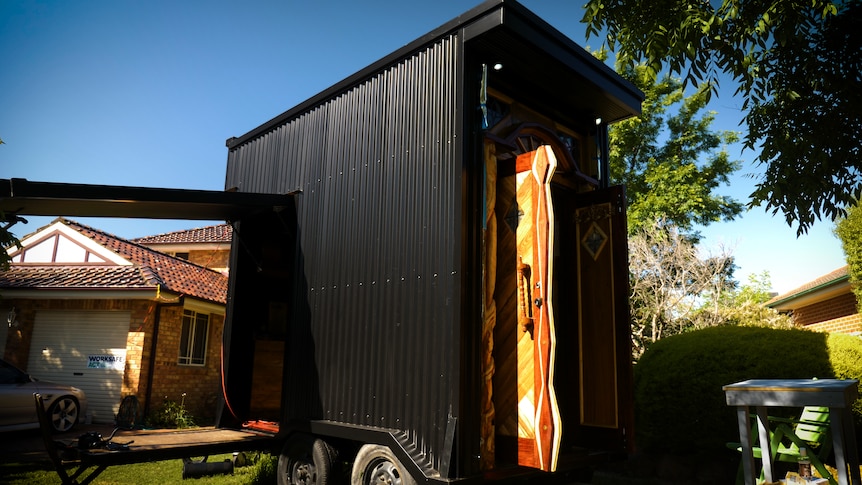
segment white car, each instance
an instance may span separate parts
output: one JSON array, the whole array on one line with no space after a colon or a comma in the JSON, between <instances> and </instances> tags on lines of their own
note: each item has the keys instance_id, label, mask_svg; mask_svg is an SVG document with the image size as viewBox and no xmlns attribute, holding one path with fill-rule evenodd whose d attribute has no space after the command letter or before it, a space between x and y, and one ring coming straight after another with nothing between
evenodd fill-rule
<instances>
[{"instance_id":1,"label":"white car","mask_svg":"<svg viewBox=\"0 0 862 485\"><path fill-rule=\"evenodd\" d=\"M66 432L73 428L81 417L85 415L88 403L84 392L76 387L37 380L0 358L0 431L9 431L33 428L39 428L39 423L35 407L34 392L41 395L54 432Z\"/></svg>"}]
</instances>

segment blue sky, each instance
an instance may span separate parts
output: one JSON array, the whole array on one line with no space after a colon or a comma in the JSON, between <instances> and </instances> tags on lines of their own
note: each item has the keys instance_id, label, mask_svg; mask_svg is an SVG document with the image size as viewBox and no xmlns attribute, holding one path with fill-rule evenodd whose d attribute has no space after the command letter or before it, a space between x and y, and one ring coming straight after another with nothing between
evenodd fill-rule
<instances>
[{"instance_id":1,"label":"blue sky","mask_svg":"<svg viewBox=\"0 0 862 485\"><path fill-rule=\"evenodd\" d=\"M305 1L285 0L234 2L211 0L166 1L90 0L83 2L44 0L5 0L0 3L0 133L0 178L18 177L36 181L223 190L227 155L225 139L239 136L478 4L478 0L409 1ZM831 221L819 222L809 234L798 238L780 215L774 217L757 208L732 222L715 224L703 230L706 246L729 245L740 267L739 279L768 270L775 290L783 293L846 264ZM586 45L580 1L522 0L523 4L581 45ZM126 238L201 226L200 222L76 218L82 222ZM722 192L745 201L760 169L750 164L755 154L730 146L731 155L745 162L745 167ZM741 115L737 100L723 95L710 106L718 113L716 128L737 130ZM51 218L30 218L30 223L12 228L21 237L49 222ZM594 38L588 44L597 48L602 41Z\"/></svg>"}]
</instances>

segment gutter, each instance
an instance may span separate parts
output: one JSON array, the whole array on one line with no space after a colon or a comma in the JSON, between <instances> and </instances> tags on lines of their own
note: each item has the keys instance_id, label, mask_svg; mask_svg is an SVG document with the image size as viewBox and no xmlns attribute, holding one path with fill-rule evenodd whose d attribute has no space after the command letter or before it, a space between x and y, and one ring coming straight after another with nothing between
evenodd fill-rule
<instances>
[{"instance_id":1,"label":"gutter","mask_svg":"<svg viewBox=\"0 0 862 485\"><path fill-rule=\"evenodd\" d=\"M793 293L779 300L777 300L768 302L764 305L770 308L775 308L789 302L796 300L800 300L807 296L810 296L818 292L825 290L830 287L847 282L849 285L849 274L838 278L815 286L797 293Z\"/></svg>"},{"instance_id":2,"label":"gutter","mask_svg":"<svg viewBox=\"0 0 862 485\"><path fill-rule=\"evenodd\" d=\"M160 324L161 309L165 307L179 306L183 306L184 296L180 295L174 302L167 303L156 300L153 332L150 350L150 361L148 367L147 383L146 394L144 402L144 416L149 415L152 396L153 384L156 361L157 355L158 339Z\"/></svg>"}]
</instances>

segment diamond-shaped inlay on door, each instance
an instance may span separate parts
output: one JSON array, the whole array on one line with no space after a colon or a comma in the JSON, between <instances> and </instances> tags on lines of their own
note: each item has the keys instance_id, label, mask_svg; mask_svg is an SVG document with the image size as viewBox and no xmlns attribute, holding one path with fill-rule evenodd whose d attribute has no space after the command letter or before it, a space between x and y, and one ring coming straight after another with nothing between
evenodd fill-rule
<instances>
[{"instance_id":1,"label":"diamond-shaped inlay on door","mask_svg":"<svg viewBox=\"0 0 862 485\"><path fill-rule=\"evenodd\" d=\"M582 239L581 243L585 249L589 252L593 259L597 259L600 253L608 241L608 238L604 231L599 227L597 223L593 222Z\"/></svg>"}]
</instances>

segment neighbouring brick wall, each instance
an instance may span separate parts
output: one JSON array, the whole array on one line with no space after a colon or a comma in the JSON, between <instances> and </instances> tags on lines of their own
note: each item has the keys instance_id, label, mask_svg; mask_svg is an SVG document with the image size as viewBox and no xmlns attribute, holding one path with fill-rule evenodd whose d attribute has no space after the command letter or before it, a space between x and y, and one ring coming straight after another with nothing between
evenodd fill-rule
<instances>
[{"instance_id":1,"label":"neighbouring brick wall","mask_svg":"<svg viewBox=\"0 0 862 485\"><path fill-rule=\"evenodd\" d=\"M857 307L855 297L851 292L837 297L794 310L793 315L794 323L799 326L806 326L849 316L857 314Z\"/></svg>"},{"instance_id":2,"label":"neighbouring brick wall","mask_svg":"<svg viewBox=\"0 0 862 485\"><path fill-rule=\"evenodd\" d=\"M31 300L24 300L4 298L4 305L16 309L18 326L14 328L7 327L7 338L5 352L5 360L19 368L26 371L28 362L33 325L35 318L35 309Z\"/></svg>"},{"instance_id":3,"label":"neighbouring brick wall","mask_svg":"<svg viewBox=\"0 0 862 485\"><path fill-rule=\"evenodd\" d=\"M852 334L862 332L862 315L858 314L850 315L809 325L804 328L822 332L828 332Z\"/></svg>"},{"instance_id":4,"label":"neighbouring brick wall","mask_svg":"<svg viewBox=\"0 0 862 485\"><path fill-rule=\"evenodd\" d=\"M126 364L124 375L122 393L123 397L134 393L140 403L144 403L148 371L147 360L150 354L150 349L155 321L156 303L151 301L130 301L132 313L130 320L126 346Z\"/></svg>"},{"instance_id":5,"label":"neighbouring brick wall","mask_svg":"<svg viewBox=\"0 0 862 485\"><path fill-rule=\"evenodd\" d=\"M229 266L230 249L224 250L190 250L188 260L193 263L209 268L219 270L230 267Z\"/></svg>"},{"instance_id":6,"label":"neighbouring brick wall","mask_svg":"<svg viewBox=\"0 0 862 485\"><path fill-rule=\"evenodd\" d=\"M178 403L182 402L194 417L210 419L214 416L216 403L221 391L220 362L224 317L220 315L210 314L206 359L205 366L178 365L178 361L182 322L183 308L178 306L162 307L159 329L150 410L155 410L161 407L165 399Z\"/></svg>"}]
</instances>

